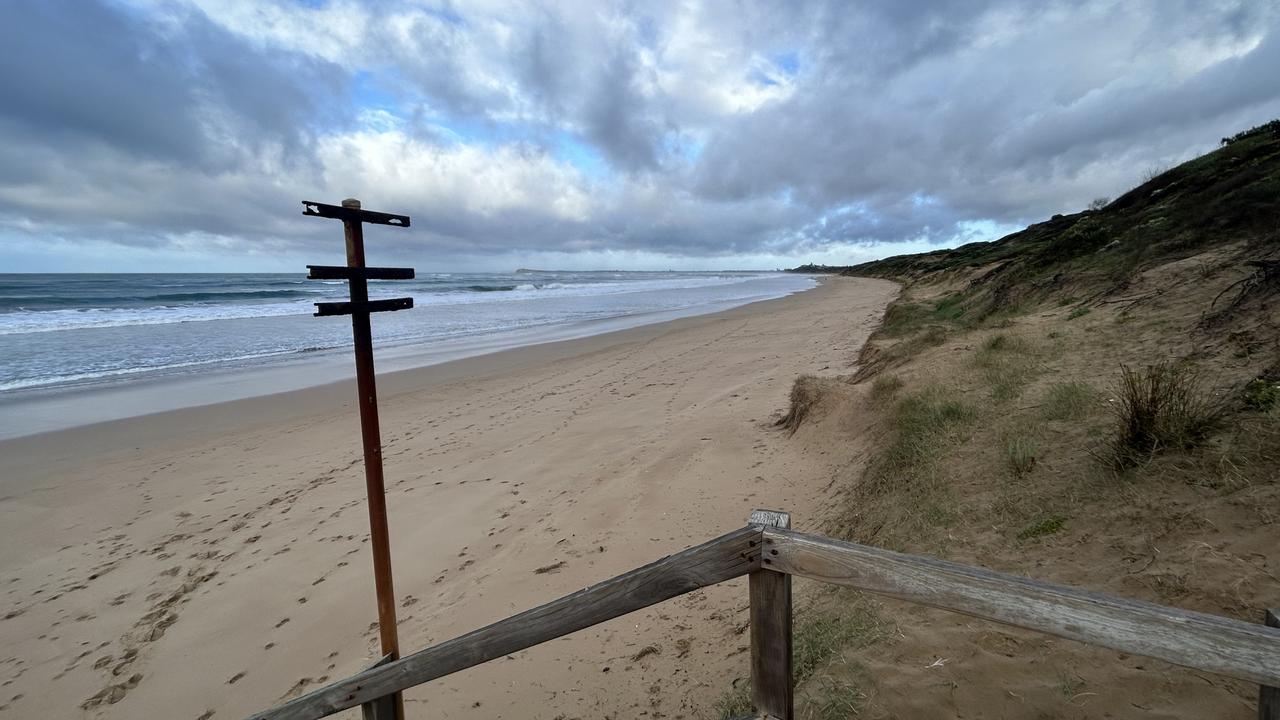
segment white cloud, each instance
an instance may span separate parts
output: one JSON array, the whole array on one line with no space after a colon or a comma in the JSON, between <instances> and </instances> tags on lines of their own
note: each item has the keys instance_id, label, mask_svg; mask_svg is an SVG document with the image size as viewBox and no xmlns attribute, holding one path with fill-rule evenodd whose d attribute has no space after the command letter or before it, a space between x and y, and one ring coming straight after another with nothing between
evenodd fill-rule
<instances>
[{"instance_id":1,"label":"white cloud","mask_svg":"<svg viewBox=\"0 0 1280 720\"><path fill-rule=\"evenodd\" d=\"M586 222L592 209L589 189L578 170L556 161L543 151L511 145L488 147L457 144L441 146L412 137L399 129L371 129L320 138L318 156L323 167L323 192L376 198L382 204L417 207L427 214L462 213L485 217L511 211L525 211L570 221Z\"/></svg>"}]
</instances>

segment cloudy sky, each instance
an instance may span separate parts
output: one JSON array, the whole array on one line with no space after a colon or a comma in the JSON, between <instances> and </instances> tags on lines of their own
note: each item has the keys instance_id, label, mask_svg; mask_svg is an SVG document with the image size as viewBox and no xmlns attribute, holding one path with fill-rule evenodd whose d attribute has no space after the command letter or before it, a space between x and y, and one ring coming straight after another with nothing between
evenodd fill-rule
<instances>
[{"instance_id":1,"label":"cloudy sky","mask_svg":"<svg viewBox=\"0 0 1280 720\"><path fill-rule=\"evenodd\" d=\"M844 263L996 236L1132 186L1146 173L1211 149L1220 137L1280 116L1280 4L1272 1L1126 0L1119 2L836 0L832 2L508 2L500 0L5 0L0 43L0 271L299 271L305 263L342 262L339 224L301 216L299 201L360 197L367 208L412 215L413 228L369 230L370 261L439 270L510 270L517 266L571 268L770 268L808 262Z\"/></svg>"}]
</instances>

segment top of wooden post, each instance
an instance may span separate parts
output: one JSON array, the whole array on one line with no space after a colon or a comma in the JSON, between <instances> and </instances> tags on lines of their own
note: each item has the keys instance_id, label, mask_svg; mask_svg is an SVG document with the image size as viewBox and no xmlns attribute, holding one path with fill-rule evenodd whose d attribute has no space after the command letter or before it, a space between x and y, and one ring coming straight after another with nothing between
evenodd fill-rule
<instances>
[{"instance_id":1,"label":"top of wooden post","mask_svg":"<svg viewBox=\"0 0 1280 720\"><path fill-rule=\"evenodd\" d=\"M759 525L786 529L790 528L791 519L789 512L763 509L756 509L749 516L748 524L753 525Z\"/></svg>"},{"instance_id":2,"label":"top of wooden post","mask_svg":"<svg viewBox=\"0 0 1280 720\"><path fill-rule=\"evenodd\" d=\"M361 202L357 199L353 198L350 198L342 200L341 205L343 208L356 209L361 209Z\"/></svg>"}]
</instances>

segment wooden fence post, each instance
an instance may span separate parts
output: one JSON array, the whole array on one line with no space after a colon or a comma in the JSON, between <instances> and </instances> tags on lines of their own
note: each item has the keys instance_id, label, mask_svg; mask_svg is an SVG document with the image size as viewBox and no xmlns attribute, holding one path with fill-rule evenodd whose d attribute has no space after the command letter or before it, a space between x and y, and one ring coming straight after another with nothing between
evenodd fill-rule
<instances>
[{"instance_id":1,"label":"wooden fence post","mask_svg":"<svg viewBox=\"0 0 1280 720\"><path fill-rule=\"evenodd\" d=\"M793 720L792 653L792 616L791 575L771 570L770 541L764 540L759 548L761 555L761 569L749 574L751 669L752 700L758 716L779 720ZM790 529L790 515L784 512L757 509L750 515L749 524L785 529Z\"/></svg>"},{"instance_id":2,"label":"wooden fence post","mask_svg":"<svg viewBox=\"0 0 1280 720\"><path fill-rule=\"evenodd\" d=\"M362 720L404 720L396 717L400 707L398 702L403 702L399 692L395 692L361 704ZM396 659L393 655L387 654L369 667L375 668L389 663Z\"/></svg>"},{"instance_id":3,"label":"wooden fence post","mask_svg":"<svg viewBox=\"0 0 1280 720\"><path fill-rule=\"evenodd\" d=\"M1280 687L1262 685L1259 692L1258 713L1259 720L1280 720ZM1280 627L1280 610L1274 609L1265 610L1264 622L1268 627Z\"/></svg>"}]
</instances>

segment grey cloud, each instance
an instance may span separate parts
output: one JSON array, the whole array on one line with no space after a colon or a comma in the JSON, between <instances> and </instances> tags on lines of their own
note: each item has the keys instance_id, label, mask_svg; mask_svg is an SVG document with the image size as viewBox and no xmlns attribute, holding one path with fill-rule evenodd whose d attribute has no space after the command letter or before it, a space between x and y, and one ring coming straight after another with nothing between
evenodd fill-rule
<instances>
[{"instance_id":1,"label":"grey cloud","mask_svg":"<svg viewBox=\"0 0 1280 720\"><path fill-rule=\"evenodd\" d=\"M366 71L418 111L405 131L440 148L454 143L448 127L475 128L528 144L535 160L566 133L594 149L610 165L609 177L580 180L591 209L582 219L537 204L472 211L426 196L386 209L413 214L417 231L396 242L394 253L491 255L532 250L620 250L722 258L764 252L801 254L843 244L873 244L912 239L957 243L971 220L1022 223L1081 206L1095 195L1117 193L1149 167L1210 148L1217 138L1280 114L1280 11L1270 2L1017 2L1013 0L889 3L754 3L712 0L667 7L630 4L519 6L488 16L464 3L433 12L388 1L376 5L356 54L341 68L272 41L247 38L186 5L162 3L159 14L100 2L16 0L0 28L0 205L0 219L134 244L162 244L188 233L208 233L279 251L308 247L326 230L297 220L297 200L347 181L325 176L316 141L323 133L355 128L347 98L351 72ZM801 59L786 95L732 113L713 100L716 83L738 82L784 53ZM1260 42L1243 56L1223 59L1214 52L1259 36ZM694 28L696 41L678 57L681 23ZM721 56L743 65L740 75L717 75ZM1213 59L1197 71L1174 68L1199 54Z\"/></svg>"},{"instance_id":2,"label":"grey cloud","mask_svg":"<svg viewBox=\"0 0 1280 720\"><path fill-rule=\"evenodd\" d=\"M645 101L637 95L635 85L637 72L634 58L626 51L619 51L605 62L603 72L593 80L597 86L584 107L585 137L604 152L614 165L626 170L644 170L656 168L658 159L656 144L662 132L648 115L649 109Z\"/></svg>"},{"instance_id":3,"label":"grey cloud","mask_svg":"<svg viewBox=\"0 0 1280 720\"><path fill-rule=\"evenodd\" d=\"M972 46L984 16L977 5L948 7L946 14L836 19L814 32L839 48L824 56L813 80L787 101L716 128L696 171L696 190L707 198L740 199L790 190L820 209L862 202L868 210L864 220L844 220L829 238L876 241L924 236L942 239L964 220L1026 221L1068 208L1099 192L1116 191L1117 171L1107 165L1145 154L1149 165L1169 156L1168 136L1206 149L1219 132L1267 119L1280 95L1280 81L1271 69L1280 65L1274 13L1250 12L1249 32L1266 32L1263 42L1244 57L1222 61L1181 80L1162 65L1152 65L1174 40L1202 37L1208 42L1240 35L1240 6L1176 8L1158 4L1073 8L1096 14L1091 22L1048 24L1024 5L985 3L989 10L1015 10L1035 41L978 53ZM1109 57L1111 75L1083 85L1073 81L1073 61L1096 53ZM1092 34L1108 23L1132 23L1133 46L1091 48L1090 44L1108 39ZM929 198L924 205L903 207L902 198ZM1130 168L1134 182L1141 168Z\"/></svg>"},{"instance_id":4,"label":"grey cloud","mask_svg":"<svg viewBox=\"0 0 1280 720\"><path fill-rule=\"evenodd\" d=\"M0 24L0 44L5 48L6 60L0 63L1 118L35 142L70 147L86 143L102 143L139 159L164 161L211 170L224 169L238 160L231 148L261 153L265 143L279 143L294 156L307 139L309 129L327 106L334 107L343 82L322 63L295 55L265 54L193 11L180 12L178 31L126 9L97 2L18 0L6 5L4 24Z\"/></svg>"},{"instance_id":5,"label":"grey cloud","mask_svg":"<svg viewBox=\"0 0 1280 720\"><path fill-rule=\"evenodd\" d=\"M268 52L216 25L198 11L178 8L167 18L97 2L20 0L7 5L0 40L6 51L0 71L0 175L0 214L44 221L52 227L80 227L82 232L131 244L163 244L167 234L191 232L253 234L277 193L271 186L252 186L242 181L251 166L269 157L278 168L315 171L312 144L317 126L342 123L350 112L341 105L346 79L329 64L297 54Z\"/></svg>"},{"instance_id":6,"label":"grey cloud","mask_svg":"<svg viewBox=\"0 0 1280 720\"><path fill-rule=\"evenodd\" d=\"M192 137L199 137L199 120L194 114L193 90L184 76L173 70L181 64L176 50L157 37L140 32L140 20L97 3L45 2L38 0L19 0L6 6L4 23L0 23L0 45L5 48L6 61L0 63L0 95L5 98L0 115L29 133L41 133L51 142L70 139L108 139L111 143L139 156L197 161Z\"/></svg>"},{"instance_id":7,"label":"grey cloud","mask_svg":"<svg viewBox=\"0 0 1280 720\"><path fill-rule=\"evenodd\" d=\"M1228 59L1203 71L1182 84L1153 88L1107 87L1056 114L1020 128L999 146L999 154L1011 162L1025 162L1047 157L1058 157L1100 143L1134 139L1138 136L1202 122L1243 107L1248 107L1276 99L1280 92L1280 33L1265 36L1258 46L1242 57Z\"/></svg>"}]
</instances>

